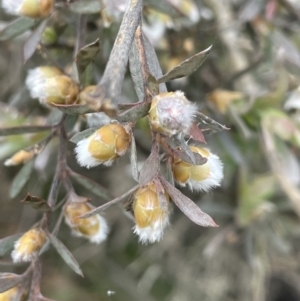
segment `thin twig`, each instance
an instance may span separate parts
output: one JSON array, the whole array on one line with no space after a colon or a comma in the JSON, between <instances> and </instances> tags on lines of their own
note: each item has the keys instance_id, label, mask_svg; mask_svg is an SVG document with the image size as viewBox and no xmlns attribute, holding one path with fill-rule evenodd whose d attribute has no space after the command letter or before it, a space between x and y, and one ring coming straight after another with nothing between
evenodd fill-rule
<instances>
[{"instance_id":1,"label":"thin twig","mask_svg":"<svg viewBox=\"0 0 300 301\"><path fill-rule=\"evenodd\" d=\"M75 48L74 49L74 57L75 59L80 49L84 46L85 40L85 32L87 20L87 16L85 15L80 15L77 21L77 26L76 31L77 31Z\"/></svg>"},{"instance_id":2,"label":"thin twig","mask_svg":"<svg viewBox=\"0 0 300 301\"><path fill-rule=\"evenodd\" d=\"M131 189L122 195L92 210L87 213L80 216L77 218L88 218L100 212L105 210L112 205L113 205L121 201L125 198L131 194L140 187L139 186L138 184Z\"/></svg>"}]
</instances>

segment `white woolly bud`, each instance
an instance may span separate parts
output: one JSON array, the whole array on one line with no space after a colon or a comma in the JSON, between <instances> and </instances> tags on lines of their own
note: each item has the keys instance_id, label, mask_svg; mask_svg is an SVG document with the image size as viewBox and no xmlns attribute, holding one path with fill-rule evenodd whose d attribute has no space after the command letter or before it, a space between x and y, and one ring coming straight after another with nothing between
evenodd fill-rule
<instances>
[{"instance_id":1,"label":"white woolly bud","mask_svg":"<svg viewBox=\"0 0 300 301\"><path fill-rule=\"evenodd\" d=\"M157 131L168 136L172 136L176 134L187 134L193 122L195 116L197 112L197 106L186 99L183 92L179 91L174 92L170 92L162 93L154 97L152 101L151 106L149 113L149 118L152 128Z\"/></svg>"},{"instance_id":2,"label":"white woolly bud","mask_svg":"<svg viewBox=\"0 0 300 301\"><path fill-rule=\"evenodd\" d=\"M79 88L76 82L73 81L70 77L63 74L58 68L54 67L47 66L43 66L28 71L28 75L25 82L28 89L32 98L38 98L41 104L46 105L51 105L52 103L61 104L71 104L77 101L79 92Z\"/></svg>"},{"instance_id":3,"label":"white woolly bud","mask_svg":"<svg viewBox=\"0 0 300 301\"><path fill-rule=\"evenodd\" d=\"M169 225L170 203L168 194L165 193L165 197L168 205L166 208L162 208L159 201L155 184L152 182L147 185L137 190L134 196L133 205L133 212L136 224L134 227L134 232L139 236L139 240L146 245L148 242L153 243L162 239L164 233L164 229Z\"/></svg>"},{"instance_id":4,"label":"white woolly bud","mask_svg":"<svg viewBox=\"0 0 300 301\"><path fill-rule=\"evenodd\" d=\"M190 146L190 149L194 152L199 154L207 159L206 163L202 165L193 165L180 159L181 158L175 157L173 159L172 168L175 181L181 186L188 186L191 190L200 191L208 191L213 188L219 186L223 178L223 165L221 161L218 156L210 152L208 149L194 146Z\"/></svg>"},{"instance_id":5,"label":"white woolly bud","mask_svg":"<svg viewBox=\"0 0 300 301\"><path fill-rule=\"evenodd\" d=\"M40 228L33 228L24 234L20 239L15 242L14 249L11 254L12 258L15 263L20 262L29 262L38 257L39 253L39 252L45 243L47 239L45 231Z\"/></svg>"},{"instance_id":6,"label":"white woolly bud","mask_svg":"<svg viewBox=\"0 0 300 301\"><path fill-rule=\"evenodd\" d=\"M76 155L77 160L80 165L88 168L96 166L100 164L107 166L111 166L116 159L124 155L129 145L131 140L131 136L126 131L124 127L120 124L109 124L102 127L89 137L82 140L78 142L75 149Z\"/></svg>"},{"instance_id":7,"label":"white woolly bud","mask_svg":"<svg viewBox=\"0 0 300 301\"><path fill-rule=\"evenodd\" d=\"M101 215L97 214L91 217L83 219L79 219L78 216L82 215L88 212L95 208L91 204L87 203L68 203L65 208L65 221L68 226L72 229L72 233L74 236L87 238L90 242L98 244L106 239L109 231L109 228L105 219Z\"/></svg>"}]
</instances>

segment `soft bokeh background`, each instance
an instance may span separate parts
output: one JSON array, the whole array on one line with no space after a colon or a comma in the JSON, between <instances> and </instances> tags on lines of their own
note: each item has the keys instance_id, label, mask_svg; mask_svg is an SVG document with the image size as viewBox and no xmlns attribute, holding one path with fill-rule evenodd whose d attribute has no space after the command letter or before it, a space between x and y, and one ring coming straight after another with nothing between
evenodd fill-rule
<instances>
[{"instance_id":1,"label":"soft bokeh background","mask_svg":"<svg viewBox=\"0 0 300 301\"><path fill-rule=\"evenodd\" d=\"M206 194L183 191L190 197L219 224L219 228L209 229L198 227L175 208L172 217L172 226L167 229L163 241L150 245L141 245L132 231L133 223L124 213L121 205L111 207L105 214L111 229L107 242L100 245L92 245L83 239L72 237L69 229L63 222L58 236L75 256L85 275L83 279L73 273L52 248L44 256L42 292L51 299L67 301L97 300L114 301L140 300L192 301L196 300L209 301L293 301L300 300L300 175L299 160L300 134L299 127L300 93L298 89L300 72L300 4L298 0L197 0L193 2L184 0L154 1L145 1L144 18L144 30L155 47L162 67L165 72L183 60L213 44L212 51L202 67L191 76L168 84L169 90L183 90L190 100L196 102L203 113L226 125L231 130L207 137L208 146L223 160L225 176L221 187ZM43 124L51 113L32 99L23 84L28 69L50 62L44 50L45 46L52 58L66 69L72 63L75 29L78 16L60 8L54 15L50 32L57 35L45 37L44 44L24 66L22 58L22 47L29 33L8 42L0 42L0 127L27 124ZM46 198L50 187L57 145L53 143L39 156L30 179L20 194L12 200L9 196L11 182L21 167L0 167L0 238L29 229L42 215L19 202L28 192ZM101 51L84 80L93 85L101 76L118 29L123 0L110 2L113 10L88 16L85 45L100 36ZM68 162L73 169L99 182L117 196L134 186L130 172L128 156L123 157L111 168L97 167L87 171L76 164L72 145L68 145ZM35 143L43 138L43 133L0 138L0 157L1 163L17 150ZM143 163L150 151L150 134L146 120L141 120L136 129L138 160ZM137 101L129 71L123 85L124 101ZM75 188L79 195L90 197L95 206L102 204L103 200L76 184ZM4 264L8 257L0 262L0 270L22 272L26 267ZM0 16L0 28L4 27L12 18L2 12ZM81 130L85 122L81 119Z\"/></svg>"}]
</instances>

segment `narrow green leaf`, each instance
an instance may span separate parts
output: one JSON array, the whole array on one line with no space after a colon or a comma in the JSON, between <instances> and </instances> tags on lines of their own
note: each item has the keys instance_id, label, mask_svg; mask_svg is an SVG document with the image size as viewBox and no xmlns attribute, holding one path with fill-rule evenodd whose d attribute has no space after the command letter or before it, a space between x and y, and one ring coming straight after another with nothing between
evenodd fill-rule
<instances>
[{"instance_id":1,"label":"narrow green leaf","mask_svg":"<svg viewBox=\"0 0 300 301\"><path fill-rule=\"evenodd\" d=\"M88 14L99 13L101 10L102 9L101 2L100 0L81 0L70 4L69 6L71 11L75 13L82 14Z\"/></svg>"},{"instance_id":2,"label":"narrow green leaf","mask_svg":"<svg viewBox=\"0 0 300 301\"><path fill-rule=\"evenodd\" d=\"M62 242L55 237L55 236L50 233L49 232L49 237L52 244L55 248L59 254L64 260L71 269L76 273L83 277L83 275L82 270L81 270L79 265L69 250L64 246Z\"/></svg>"},{"instance_id":3,"label":"narrow green leaf","mask_svg":"<svg viewBox=\"0 0 300 301\"><path fill-rule=\"evenodd\" d=\"M96 57L100 50L100 44L99 39L98 39L93 42L87 45L80 49L75 59L75 61L76 61L79 73L82 74L90 63L95 60Z\"/></svg>"},{"instance_id":4,"label":"narrow green leaf","mask_svg":"<svg viewBox=\"0 0 300 301\"><path fill-rule=\"evenodd\" d=\"M38 132L51 130L52 127L50 126L22 126L18 127L10 127L0 128L0 136L4 136L15 135L26 133L34 133Z\"/></svg>"},{"instance_id":5,"label":"narrow green leaf","mask_svg":"<svg viewBox=\"0 0 300 301\"><path fill-rule=\"evenodd\" d=\"M46 200L43 199L39 197L32 196L28 193L25 199L22 200L21 203L27 204L32 206L35 209L44 212L51 211L51 209Z\"/></svg>"},{"instance_id":6,"label":"narrow green leaf","mask_svg":"<svg viewBox=\"0 0 300 301\"><path fill-rule=\"evenodd\" d=\"M52 103L52 106L67 114L74 115L84 114L89 113L93 113L94 111L87 105L82 105L76 104L66 105L56 104Z\"/></svg>"},{"instance_id":7,"label":"narrow green leaf","mask_svg":"<svg viewBox=\"0 0 300 301\"><path fill-rule=\"evenodd\" d=\"M70 115L66 117L65 125L67 133L70 133L68 132L72 131L78 120L78 116L76 115Z\"/></svg>"},{"instance_id":8,"label":"narrow green leaf","mask_svg":"<svg viewBox=\"0 0 300 301\"><path fill-rule=\"evenodd\" d=\"M20 283L25 278L21 275L14 274L12 273L0 273L0 293L2 293L6 291Z\"/></svg>"},{"instance_id":9,"label":"narrow green leaf","mask_svg":"<svg viewBox=\"0 0 300 301\"><path fill-rule=\"evenodd\" d=\"M112 199L112 195L109 193L107 189L103 187L99 184L92 180L86 177L72 171L70 174L73 179L78 183L80 184L89 191L98 196L99 196L105 200L110 200Z\"/></svg>"},{"instance_id":10,"label":"narrow green leaf","mask_svg":"<svg viewBox=\"0 0 300 301\"><path fill-rule=\"evenodd\" d=\"M15 241L17 241L23 234L24 233L15 234L11 236L6 237L2 239L0 239L0 257L3 256L9 251L13 249Z\"/></svg>"},{"instance_id":11,"label":"narrow green leaf","mask_svg":"<svg viewBox=\"0 0 300 301\"><path fill-rule=\"evenodd\" d=\"M14 179L11 186L10 193L10 197L13 198L17 196L29 179L31 175L34 165L35 161L33 160L31 160L23 166L19 172Z\"/></svg>"},{"instance_id":12,"label":"narrow green leaf","mask_svg":"<svg viewBox=\"0 0 300 301\"><path fill-rule=\"evenodd\" d=\"M91 128L87 129L81 132L75 134L70 140L70 141L74 143L78 143L80 141L92 135L97 129L98 128Z\"/></svg>"},{"instance_id":13,"label":"narrow green leaf","mask_svg":"<svg viewBox=\"0 0 300 301\"><path fill-rule=\"evenodd\" d=\"M212 45L206 49L205 50L198 53L187 59L175 67L166 74L159 78L158 82L161 83L173 80L178 78L185 77L191 74L197 70L202 64L206 59L212 47Z\"/></svg>"},{"instance_id":14,"label":"narrow green leaf","mask_svg":"<svg viewBox=\"0 0 300 301\"><path fill-rule=\"evenodd\" d=\"M45 28L46 28L48 21L48 19L46 19L42 21L38 26L32 33L26 42L25 41L23 52L24 59L24 63L33 55L36 49L39 44L43 33Z\"/></svg>"},{"instance_id":15,"label":"narrow green leaf","mask_svg":"<svg viewBox=\"0 0 300 301\"><path fill-rule=\"evenodd\" d=\"M36 25L39 21L33 19L22 17L15 20L9 24L1 31L0 36L0 41L6 41L14 38L20 35L25 32L29 29Z\"/></svg>"}]
</instances>

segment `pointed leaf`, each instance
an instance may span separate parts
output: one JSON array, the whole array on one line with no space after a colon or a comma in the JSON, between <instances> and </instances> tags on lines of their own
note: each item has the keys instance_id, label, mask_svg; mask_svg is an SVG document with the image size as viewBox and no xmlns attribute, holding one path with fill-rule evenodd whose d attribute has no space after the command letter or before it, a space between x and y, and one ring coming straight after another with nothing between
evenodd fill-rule
<instances>
[{"instance_id":1,"label":"pointed leaf","mask_svg":"<svg viewBox=\"0 0 300 301\"><path fill-rule=\"evenodd\" d=\"M218 226L209 215L205 213L190 199L183 194L162 177L160 177L161 182L173 201L182 212L192 221L198 225L205 227L216 227Z\"/></svg>"},{"instance_id":2,"label":"pointed leaf","mask_svg":"<svg viewBox=\"0 0 300 301\"><path fill-rule=\"evenodd\" d=\"M155 79L161 78L163 74L161 68L155 51L152 44L150 42L147 37L143 34L143 38L146 56L147 57L147 61L150 73L154 76ZM167 92L167 88L165 83L159 83L159 91L160 93Z\"/></svg>"},{"instance_id":3,"label":"pointed leaf","mask_svg":"<svg viewBox=\"0 0 300 301\"><path fill-rule=\"evenodd\" d=\"M163 211L167 211L168 209L168 201L166 197L165 190L161 182L157 177L154 181L156 188L158 199L160 206L163 210Z\"/></svg>"},{"instance_id":4,"label":"pointed leaf","mask_svg":"<svg viewBox=\"0 0 300 301\"><path fill-rule=\"evenodd\" d=\"M33 160L31 160L22 167L19 172L14 179L11 186L10 191L10 197L12 198L16 197L25 185L29 179L31 175L34 165L35 161Z\"/></svg>"},{"instance_id":5,"label":"pointed leaf","mask_svg":"<svg viewBox=\"0 0 300 301\"><path fill-rule=\"evenodd\" d=\"M38 26L31 34L27 41L25 42L23 52L24 63L33 55L36 50L36 49L39 44L43 33L47 25L48 21L48 19L46 19L42 21Z\"/></svg>"},{"instance_id":6,"label":"pointed leaf","mask_svg":"<svg viewBox=\"0 0 300 301\"><path fill-rule=\"evenodd\" d=\"M183 138L176 137L174 138L177 143L183 151L184 151L188 158L188 160L185 160L183 161L190 162L194 165L196 165L195 157L194 153L193 153L188 145Z\"/></svg>"},{"instance_id":7,"label":"pointed leaf","mask_svg":"<svg viewBox=\"0 0 300 301\"><path fill-rule=\"evenodd\" d=\"M87 105L82 105L76 104L66 105L56 104L52 103L51 105L63 112L67 114L74 115L82 114L91 113L95 112Z\"/></svg>"},{"instance_id":8,"label":"pointed leaf","mask_svg":"<svg viewBox=\"0 0 300 301\"><path fill-rule=\"evenodd\" d=\"M155 77L151 74L149 74L148 79L148 80L147 84L152 96L159 94L159 86L158 82Z\"/></svg>"},{"instance_id":9,"label":"pointed leaf","mask_svg":"<svg viewBox=\"0 0 300 301\"><path fill-rule=\"evenodd\" d=\"M197 70L202 64L206 59L212 47L212 45L203 51L198 53L184 61L175 67L166 74L159 78L158 82L161 83L173 80L178 78L185 77L191 74Z\"/></svg>"},{"instance_id":10,"label":"pointed leaf","mask_svg":"<svg viewBox=\"0 0 300 301\"><path fill-rule=\"evenodd\" d=\"M147 115L150 109L150 104L145 102L143 102L135 105L131 108L124 112L118 115L116 119L122 122L127 122L134 121L134 122L143 117Z\"/></svg>"},{"instance_id":11,"label":"pointed leaf","mask_svg":"<svg viewBox=\"0 0 300 301\"><path fill-rule=\"evenodd\" d=\"M45 212L51 211L51 209L46 200L43 199L39 197L33 196L32 196L28 193L25 199L21 200L21 203L27 204L32 206L35 209L40 211Z\"/></svg>"},{"instance_id":12,"label":"pointed leaf","mask_svg":"<svg viewBox=\"0 0 300 301\"><path fill-rule=\"evenodd\" d=\"M82 140L89 137L90 136L98 129L96 128L90 128L88 129L87 129L81 132L77 133L73 136L72 137L70 140L71 142L76 143L77 143Z\"/></svg>"},{"instance_id":13,"label":"pointed leaf","mask_svg":"<svg viewBox=\"0 0 300 301\"><path fill-rule=\"evenodd\" d=\"M186 152L187 151L182 150L174 149L174 154L181 159L186 162L195 165L202 165L206 163L207 162L207 158L201 156L200 154L192 152L194 156L195 161L194 162L196 163L193 163L190 157Z\"/></svg>"},{"instance_id":14,"label":"pointed leaf","mask_svg":"<svg viewBox=\"0 0 300 301\"><path fill-rule=\"evenodd\" d=\"M228 128L223 125L222 125L209 117L200 112L197 112L197 116L198 118L201 122L203 124L206 126L208 126L208 129L206 129L205 134L208 135L212 134L225 130L229 130L229 128Z\"/></svg>"},{"instance_id":15,"label":"pointed leaf","mask_svg":"<svg viewBox=\"0 0 300 301\"><path fill-rule=\"evenodd\" d=\"M102 8L100 0L79 0L79 1L72 3L69 6L70 10L75 13L82 14L95 14L100 12Z\"/></svg>"},{"instance_id":16,"label":"pointed leaf","mask_svg":"<svg viewBox=\"0 0 300 301\"><path fill-rule=\"evenodd\" d=\"M133 81L135 90L139 100L140 102L144 101L145 93L144 88L145 90L142 72L142 63L140 59L139 58L138 48L136 42L136 37L134 41L132 44L131 49L129 55L129 66L131 77Z\"/></svg>"},{"instance_id":17,"label":"pointed leaf","mask_svg":"<svg viewBox=\"0 0 300 301\"><path fill-rule=\"evenodd\" d=\"M64 260L71 269L76 273L83 277L83 275L82 270L81 270L79 265L69 250L64 246L62 242L55 237L55 236L50 233L49 234L50 241L55 248L59 254Z\"/></svg>"},{"instance_id":18,"label":"pointed leaf","mask_svg":"<svg viewBox=\"0 0 300 301\"><path fill-rule=\"evenodd\" d=\"M91 43L80 49L75 59L76 62L78 67L79 73L82 74L90 63L95 60L96 57L100 50L100 46L99 37L98 39Z\"/></svg>"},{"instance_id":19,"label":"pointed leaf","mask_svg":"<svg viewBox=\"0 0 300 301\"><path fill-rule=\"evenodd\" d=\"M12 250L14 246L14 244L23 234L24 233L18 234L17 234L0 239L0 257L5 255L8 251Z\"/></svg>"},{"instance_id":20,"label":"pointed leaf","mask_svg":"<svg viewBox=\"0 0 300 301\"><path fill-rule=\"evenodd\" d=\"M86 177L72 171L71 170L70 174L73 179L80 184L89 191L98 196L99 196L105 200L111 200L113 196L111 194L108 190L99 184L92 180Z\"/></svg>"},{"instance_id":21,"label":"pointed leaf","mask_svg":"<svg viewBox=\"0 0 300 301\"><path fill-rule=\"evenodd\" d=\"M12 273L0 273L0 293L2 293L6 291L20 283L25 278L21 275L14 274Z\"/></svg>"},{"instance_id":22,"label":"pointed leaf","mask_svg":"<svg viewBox=\"0 0 300 301\"><path fill-rule=\"evenodd\" d=\"M137 163L137 154L135 140L134 135L132 135L131 140L131 148L130 161L131 165L132 175L135 181L138 182L139 177L139 173Z\"/></svg>"},{"instance_id":23,"label":"pointed leaf","mask_svg":"<svg viewBox=\"0 0 300 301\"><path fill-rule=\"evenodd\" d=\"M206 143L204 136L201 130L197 125L196 123L193 123L189 131L189 133L190 137L194 140L202 143Z\"/></svg>"},{"instance_id":24,"label":"pointed leaf","mask_svg":"<svg viewBox=\"0 0 300 301\"><path fill-rule=\"evenodd\" d=\"M158 174L160 166L160 160L159 156L158 145L154 144L153 145L152 150L150 155L145 162L142 168L140 173L139 182L140 186L144 186L145 185L154 179Z\"/></svg>"},{"instance_id":25,"label":"pointed leaf","mask_svg":"<svg viewBox=\"0 0 300 301\"><path fill-rule=\"evenodd\" d=\"M51 130L52 127L50 126L22 126L18 127L10 127L0 128L0 136L4 136L15 135L26 133L34 133L38 132Z\"/></svg>"},{"instance_id":26,"label":"pointed leaf","mask_svg":"<svg viewBox=\"0 0 300 301\"><path fill-rule=\"evenodd\" d=\"M167 161L166 168L166 173L167 171L166 177L167 181L173 186L175 186L174 177L172 169L172 157L169 157Z\"/></svg>"},{"instance_id":27,"label":"pointed leaf","mask_svg":"<svg viewBox=\"0 0 300 301\"><path fill-rule=\"evenodd\" d=\"M0 41L6 41L14 38L20 35L25 32L29 29L36 25L39 21L33 19L22 17L15 20L9 24L1 31L0 36Z\"/></svg>"}]
</instances>

